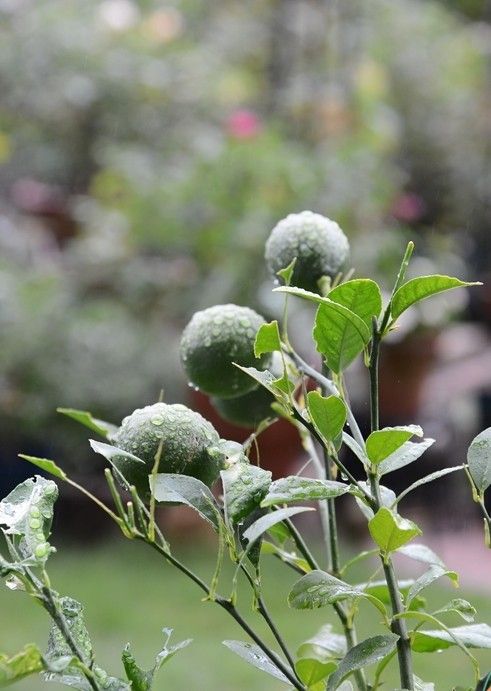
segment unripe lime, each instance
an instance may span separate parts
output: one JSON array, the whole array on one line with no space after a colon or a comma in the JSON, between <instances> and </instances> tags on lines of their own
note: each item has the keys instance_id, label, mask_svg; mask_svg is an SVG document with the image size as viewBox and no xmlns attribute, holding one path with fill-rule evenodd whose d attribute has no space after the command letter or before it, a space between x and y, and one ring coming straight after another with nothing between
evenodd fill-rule
<instances>
[{"instance_id":1,"label":"unripe lime","mask_svg":"<svg viewBox=\"0 0 491 691\"><path fill-rule=\"evenodd\" d=\"M142 497L147 498L149 493L148 476L152 471L159 446L162 440L162 449L158 472L185 474L197 478L209 486L217 479L220 468L219 459L208 452L219 443L219 435L211 424L199 414L180 404L157 403L134 411L131 415L125 417L119 429L112 435L111 440L117 447L135 456L144 461L144 465L122 456L112 459L130 485L134 484Z\"/></svg>"},{"instance_id":2,"label":"unripe lime","mask_svg":"<svg viewBox=\"0 0 491 691\"><path fill-rule=\"evenodd\" d=\"M323 276L335 277L344 266L349 256L349 243L344 233L337 223L319 214L307 210L297 214L290 214L279 222L272 231L266 243L265 258L270 271L274 276L280 270L286 267L296 258L296 262L292 278L291 285L311 291L318 292L317 281Z\"/></svg>"},{"instance_id":3,"label":"unripe lime","mask_svg":"<svg viewBox=\"0 0 491 691\"><path fill-rule=\"evenodd\" d=\"M256 333L265 320L251 308L230 304L214 306L195 313L183 332L181 342L181 359L190 383L205 393L223 398L232 398L246 393L258 387L256 382L246 374L240 371L233 363L245 366L252 366L259 369L267 366L270 360L269 353L255 359L254 346Z\"/></svg>"},{"instance_id":4,"label":"unripe lime","mask_svg":"<svg viewBox=\"0 0 491 691\"><path fill-rule=\"evenodd\" d=\"M239 426L247 428L255 428L263 419L277 417L271 406L275 399L274 395L263 386L259 386L258 388L242 396L226 399L215 397L210 398L212 404L223 419ZM280 378L283 372L283 361L279 352L274 352L272 358L270 370L275 377Z\"/></svg>"}]
</instances>

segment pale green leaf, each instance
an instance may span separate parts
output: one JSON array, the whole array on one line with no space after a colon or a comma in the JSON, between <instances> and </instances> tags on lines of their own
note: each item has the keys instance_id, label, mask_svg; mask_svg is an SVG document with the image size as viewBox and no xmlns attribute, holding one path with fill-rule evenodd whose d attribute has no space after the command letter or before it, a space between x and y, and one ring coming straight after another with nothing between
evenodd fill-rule
<instances>
[{"instance_id":1,"label":"pale green leaf","mask_svg":"<svg viewBox=\"0 0 491 691\"><path fill-rule=\"evenodd\" d=\"M0 652L0 687L5 687L30 675L39 673L45 668L41 652L35 644L28 644L20 651L11 657Z\"/></svg>"},{"instance_id":2,"label":"pale green leaf","mask_svg":"<svg viewBox=\"0 0 491 691\"><path fill-rule=\"evenodd\" d=\"M431 652L448 648L457 644L456 640L462 645L468 648L491 649L491 626L481 623L449 628L450 633L443 630L418 630L414 635L412 645L413 650L417 652Z\"/></svg>"},{"instance_id":3,"label":"pale green leaf","mask_svg":"<svg viewBox=\"0 0 491 691\"><path fill-rule=\"evenodd\" d=\"M432 473L416 481L408 487L399 495L394 503L394 505L398 504L401 500L415 489L419 487L429 483L444 476L463 469L465 467L462 465L443 469Z\"/></svg>"},{"instance_id":4,"label":"pale green leaf","mask_svg":"<svg viewBox=\"0 0 491 691\"><path fill-rule=\"evenodd\" d=\"M265 507L277 504L289 503L301 501L306 501L321 500L338 497L350 491L350 486L340 482L296 476L290 476L274 481L271 485L267 494L260 504Z\"/></svg>"},{"instance_id":5,"label":"pale green leaf","mask_svg":"<svg viewBox=\"0 0 491 691\"><path fill-rule=\"evenodd\" d=\"M412 305L438 293L461 287L481 285L479 282L467 282L451 277L443 275L430 275L415 278L402 285L395 293L392 298L391 305L391 313L393 320L397 319L400 315Z\"/></svg>"},{"instance_id":6,"label":"pale green leaf","mask_svg":"<svg viewBox=\"0 0 491 691\"><path fill-rule=\"evenodd\" d=\"M340 397L331 395L327 397L322 396L318 391L312 391L307 394L307 407L312 422L315 428L325 441L330 442L335 442L340 436L346 421L347 413L346 405Z\"/></svg>"},{"instance_id":7,"label":"pale green leaf","mask_svg":"<svg viewBox=\"0 0 491 691\"><path fill-rule=\"evenodd\" d=\"M331 624L324 624L316 634L300 645L297 651L297 657L301 657L315 659L321 662L326 662L333 658L343 658L347 651L347 645L345 636L334 632Z\"/></svg>"},{"instance_id":8,"label":"pale green leaf","mask_svg":"<svg viewBox=\"0 0 491 691\"><path fill-rule=\"evenodd\" d=\"M378 471L380 475L384 475L404 467L412 463L422 456L424 452L434 444L435 440L430 438L426 438L418 443L408 441L382 461L380 463L378 467Z\"/></svg>"},{"instance_id":9,"label":"pale green leaf","mask_svg":"<svg viewBox=\"0 0 491 691\"><path fill-rule=\"evenodd\" d=\"M192 508L203 518L216 528L218 527L218 506L213 495L207 486L199 480L190 476L177 474L157 473L154 480L150 475L150 480L151 490L157 502L167 504L184 504Z\"/></svg>"},{"instance_id":10,"label":"pale green leaf","mask_svg":"<svg viewBox=\"0 0 491 691\"><path fill-rule=\"evenodd\" d=\"M366 450L369 460L374 464L378 464L400 448L404 444L413 436L423 436L423 430L418 425L408 425L410 426L390 427L372 432L368 437L366 441Z\"/></svg>"},{"instance_id":11,"label":"pale green leaf","mask_svg":"<svg viewBox=\"0 0 491 691\"><path fill-rule=\"evenodd\" d=\"M264 653L257 645L247 642L232 640L227 640L222 643L229 649L248 663L260 670L272 676L286 684L291 686L289 681L282 672Z\"/></svg>"},{"instance_id":12,"label":"pale green leaf","mask_svg":"<svg viewBox=\"0 0 491 691\"><path fill-rule=\"evenodd\" d=\"M407 597L407 604L410 605L411 601L424 589L443 576L447 576L457 588L458 584L458 576L456 572L450 571L439 565L434 564L416 580L409 590Z\"/></svg>"},{"instance_id":13,"label":"pale green leaf","mask_svg":"<svg viewBox=\"0 0 491 691\"><path fill-rule=\"evenodd\" d=\"M29 462L38 467L42 470L62 480L67 480L67 475L54 461L47 459L23 454L19 454L19 457Z\"/></svg>"},{"instance_id":14,"label":"pale green leaf","mask_svg":"<svg viewBox=\"0 0 491 691\"><path fill-rule=\"evenodd\" d=\"M388 553L398 549L408 542L416 536L421 534L421 531L417 525L411 521L400 516L386 507L381 507L369 522L368 525L371 536L382 551Z\"/></svg>"},{"instance_id":15,"label":"pale green leaf","mask_svg":"<svg viewBox=\"0 0 491 691\"><path fill-rule=\"evenodd\" d=\"M118 430L118 427L108 422L93 417L90 412L69 408L57 408L57 412L58 412L78 422L87 428L97 433L103 437L107 438Z\"/></svg>"},{"instance_id":16,"label":"pale green leaf","mask_svg":"<svg viewBox=\"0 0 491 691\"><path fill-rule=\"evenodd\" d=\"M277 319L269 323L262 324L257 332L254 345L254 353L256 358L260 357L263 354L281 350L281 339Z\"/></svg>"},{"instance_id":17,"label":"pale green leaf","mask_svg":"<svg viewBox=\"0 0 491 691\"><path fill-rule=\"evenodd\" d=\"M256 541L263 533L268 531L274 525L294 515L304 512L315 510L308 507L293 507L291 508L281 509L267 514L263 516L256 521L245 531L243 535L250 545Z\"/></svg>"},{"instance_id":18,"label":"pale green leaf","mask_svg":"<svg viewBox=\"0 0 491 691\"><path fill-rule=\"evenodd\" d=\"M412 543L404 546L398 549L397 552L417 561L431 565L436 565L442 567L446 566L437 554L426 545L419 543Z\"/></svg>"},{"instance_id":19,"label":"pale green leaf","mask_svg":"<svg viewBox=\"0 0 491 691\"><path fill-rule=\"evenodd\" d=\"M482 493L491 485L491 427L489 427L474 438L468 449L467 458L470 473L479 492Z\"/></svg>"}]
</instances>

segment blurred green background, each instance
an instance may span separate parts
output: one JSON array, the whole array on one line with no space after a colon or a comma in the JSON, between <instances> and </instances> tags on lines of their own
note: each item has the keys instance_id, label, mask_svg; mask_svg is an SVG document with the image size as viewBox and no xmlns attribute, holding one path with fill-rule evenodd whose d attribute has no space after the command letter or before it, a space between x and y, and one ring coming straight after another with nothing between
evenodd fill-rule
<instances>
[{"instance_id":1,"label":"blurred green background","mask_svg":"<svg viewBox=\"0 0 491 691\"><path fill-rule=\"evenodd\" d=\"M3 495L32 471L15 458L19 451L55 458L101 491L100 464L89 452L85 434L55 412L57 406L81 408L116 423L135 408L154 402L164 388L166 401L186 401L210 417L225 437L242 433L222 423L205 400L187 388L178 358L179 335L193 311L219 302L247 303L271 319L282 312L263 264L264 242L275 223L286 214L308 208L335 219L349 236L355 273L373 277L389 290L407 240L416 240L413 273L447 273L488 283L481 291L436 299L411 313L385 351L381 389L384 424L419 422L438 440L424 470L461 461L467 440L491 422L491 253L490 206L491 2L487 0L251 0L175 1L135 0L0 0L0 489ZM56 586L87 602L88 615L101 639L102 654L111 666L127 638L148 662L163 625L176 627L178 638L195 637L203 664L192 663L189 650L169 666L169 688L271 688L261 677L223 653L223 674L213 667L220 639L234 635L209 604L197 633L194 606L181 579L150 561L135 561L128 547L80 554L75 548L55 559ZM452 475L443 488L420 494L414 507L430 531L473 531L475 513L463 480ZM30 630L44 641L45 623L13 593L0 593L1 620L22 617L22 625L0 642L13 651ZM83 539L104 533L97 518L82 523L77 516L88 507L65 494L56 531ZM266 444L263 459L279 474L298 459L299 450L283 429ZM312 313L297 306L292 335L306 357L315 358L306 341ZM356 367L349 373L353 401L362 425L367 414L365 380ZM447 690L463 669L456 655L447 652L443 667L449 674L436 685ZM313 633L323 614L300 623L284 621L294 640ZM136 595L146 598L141 610L123 601L143 579L145 584ZM360 523L345 511L346 525L358 536ZM450 514L432 509L445 501L453 506ZM279 605L288 586L271 590ZM203 553L200 564L211 570L210 557ZM483 620L491 607L483 596ZM489 555L481 568L489 574Z\"/></svg>"}]
</instances>

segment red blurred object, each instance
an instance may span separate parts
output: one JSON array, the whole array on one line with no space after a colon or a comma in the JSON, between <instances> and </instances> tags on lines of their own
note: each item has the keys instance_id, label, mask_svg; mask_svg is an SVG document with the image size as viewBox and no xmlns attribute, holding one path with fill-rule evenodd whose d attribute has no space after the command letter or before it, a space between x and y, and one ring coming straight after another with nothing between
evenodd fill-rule
<instances>
[{"instance_id":1,"label":"red blurred object","mask_svg":"<svg viewBox=\"0 0 491 691\"><path fill-rule=\"evenodd\" d=\"M226 128L229 135L236 139L250 139L256 137L262 130L262 125L260 119L253 111L246 109L240 109L233 112L229 117L226 124Z\"/></svg>"},{"instance_id":2,"label":"red blurred object","mask_svg":"<svg viewBox=\"0 0 491 691\"><path fill-rule=\"evenodd\" d=\"M396 198L391 210L391 214L400 221L407 223L414 223L420 220L424 215L426 211L426 206L423 199L418 195L414 193L403 193Z\"/></svg>"},{"instance_id":3,"label":"red blurred object","mask_svg":"<svg viewBox=\"0 0 491 691\"><path fill-rule=\"evenodd\" d=\"M258 437L258 443L261 467L272 471L274 478L282 477L292 473L304 453L296 429L285 420L279 420L273 424ZM245 429L224 421L215 410L206 395L193 391L191 397L190 406L199 412L213 424L222 438L243 443L253 431ZM255 460L255 450L252 456Z\"/></svg>"}]
</instances>

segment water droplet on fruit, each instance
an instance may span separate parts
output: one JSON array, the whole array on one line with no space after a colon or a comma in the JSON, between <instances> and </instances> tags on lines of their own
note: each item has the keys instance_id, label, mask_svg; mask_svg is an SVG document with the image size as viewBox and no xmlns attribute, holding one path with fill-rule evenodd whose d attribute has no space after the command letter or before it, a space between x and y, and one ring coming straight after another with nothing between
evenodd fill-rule
<instances>
[{"instance_id":1,"label":"water droplet on fruit","mask_svg":"<svg viewBox=\"0 0 491 691\"><path fill-rule=\"evenodd\" d=\"M164 421L162 417L160 416L156 416L151 419L151 423L154 425L158 426L162 425Z\"/></svg>"}]
</instances>

